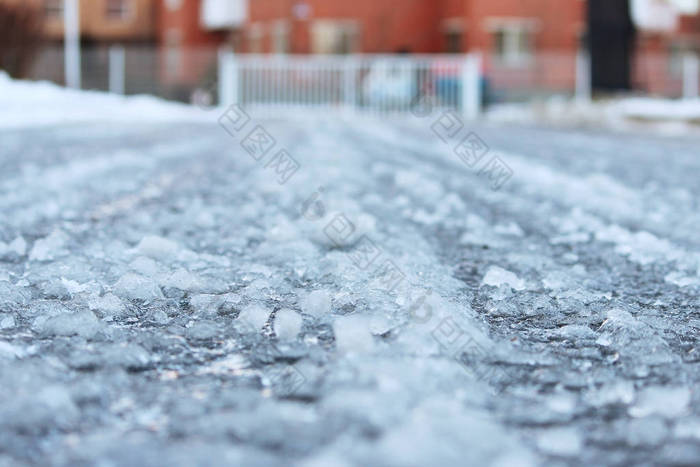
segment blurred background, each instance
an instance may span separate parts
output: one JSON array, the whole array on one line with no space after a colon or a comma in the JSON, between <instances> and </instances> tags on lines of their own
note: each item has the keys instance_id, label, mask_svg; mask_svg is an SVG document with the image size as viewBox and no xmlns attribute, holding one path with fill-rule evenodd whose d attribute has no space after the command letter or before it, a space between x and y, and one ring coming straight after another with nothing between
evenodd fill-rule
<instances>
[{"instance_id":1,"label":"blurred background","mask_svg":"<svg viewBox=\"0 0 700 467\"><path fill-rule=\"evenodd\" d=\"M299 106L394 112L409 111L426 96L445 106L457 108L471 116L503 104L545 102L554 97L585 102L619 96L650 96L671 99L696 99L699 86L700 17L697 0L398 0L88 0L0 0L0 67L16 78L50 81L71 87L127 94L146 94L207 106L237 101L251 107L270 108Z\"/></svg>"}]
</instances>

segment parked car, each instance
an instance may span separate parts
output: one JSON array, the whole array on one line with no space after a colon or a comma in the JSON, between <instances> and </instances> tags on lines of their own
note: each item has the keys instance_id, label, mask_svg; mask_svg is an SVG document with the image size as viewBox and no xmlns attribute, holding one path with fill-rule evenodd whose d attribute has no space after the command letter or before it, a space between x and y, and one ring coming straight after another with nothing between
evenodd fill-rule
<instances>
[{"instance_id":1,"label":"parked car","mask_svg":"<svg viewBox=\"0 0 700 467\"><path fill-rule=\"evenodd\" d=\"M369 106L392 107L402 107L410 105L417 91L416 77L413 69L409 66L400 62L384 61L373 64L369 72L365 77L363 84L363 93L365 101Z\"/></svg>"}]
</instances>

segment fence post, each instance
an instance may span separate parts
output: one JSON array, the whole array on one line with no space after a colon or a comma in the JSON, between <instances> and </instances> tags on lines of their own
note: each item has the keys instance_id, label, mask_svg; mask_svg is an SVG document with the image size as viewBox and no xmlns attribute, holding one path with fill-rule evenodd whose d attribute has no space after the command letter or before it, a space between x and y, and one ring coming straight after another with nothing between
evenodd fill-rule
<instances>
[{"instance_id":1,"label":"fence post","mask_svg":"<svg viewBox=\"0 0 700 467\"><path fill-rule=\"evenodd\" d=\"M468 53L462 67L461 86L462 90L461 97L462 114L468 119L475 119L479 117L481 110L481 92L481 54L477 52Z\"/></svg>"},{"instance_id":2,"label":"fence post","mask_svg":"<svg viewBox=\"0 0 700 467\"><path fill-rule=\"evenodd\" d=\"M342 60L343 73L344 79L344 98L346 111L351 112L356 110L357 100L357 90L358 82L357 77L358 63L357 58L353 55L347 55L345 59Z\"/></svg>"},{"instance_id":3,"label":"fence post","mask_svg":"<svg viewBox=\"0 0 700 467\"><path fill-rule=\"evenodd\" d=\"M81 68L80 35L80 21L79 0L66 0L64 3L64 60L65 78L66 86L77 89L81 89Z\"/></svg>"},{"instance_id":4,"label":"fence post","mask_svg":"<svg viewBox=\"0 0 700 467\"><path fill-rule=\"evenodd\" d=\"M590 56L588 51L582 48L577 51L576 58L576 78L575 87L576 85L575 94L576 100L583 103L587 103L591 101L592 94L591 87L591 75Z\"/></svg>"},{"instance_id":5,"label":"fence post","mask_svg":"<svg viewBox=\"0 0 700 467\"><path fill-rule=\"evenodd\" d=\"M235 58L234 52L228 48L224 47L219 50L218 57L218 83L219 105L226 106L239 103L239 97L238 93L239 89L238 73L238 69Z\"/></svg>"},{"instance_id":6,"label":"fence post","mask_svg":"<svg viewBox=\"0 0 700 467\"><path fill-rule=\"evenodd\" d=\"M692 53L686 53L683 57L683 98L688 99L697 98L699 94L700 82L700 63L696 54Z\"/></svg>"},{"instance_id":7,"label":"fence post","mask_svg":"<svg viewBox=\"0 0 700 467\"><path fill-rule=\"evenodd\" d=\"M123 46L119 45L112 45L109 49L109 92L111 93L123 95L125 94L125 51Z\"/></svg>"}]
</instances>

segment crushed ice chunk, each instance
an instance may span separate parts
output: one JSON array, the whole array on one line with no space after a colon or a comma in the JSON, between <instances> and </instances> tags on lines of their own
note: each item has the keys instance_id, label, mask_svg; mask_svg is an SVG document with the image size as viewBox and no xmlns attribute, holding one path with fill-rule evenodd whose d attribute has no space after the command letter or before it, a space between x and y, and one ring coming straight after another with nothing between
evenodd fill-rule
<instances>
[{"instance_id":1,"label":"crushed ice chunk","mask_svg":"<svg viewBox=\"0 0 700 467\"><path fill-rule=\"evenodd\" d=\"M88 301L88 305L91 310L101 312L107 315L121 315L125 310L125 306L117 296L111 293L107 293L101 297L94 297Z\"/></svg>"},{"instance_id":2,"label":"crushed ice chunk","mask_svg":"<svg viewBox=\"0 0 700 467\"><path fill-rule=\"evenodd\" d=\"M10 259L14 257L21 257L25 255L27 246L26 242L22 236L18 236L11 242L7 244L0 242L0 258Z\"/></svg>"},{"instance_id":3,"label":"crushed ice chunk","mask_svg":"<svg viewBox=\"0 0 700 467\"><path fill-rule=\"evenodd\" d=\"M599 329L600 335L596 341L599 345L615 349L620 355L640 360L648 364L666 364L678 360L677 356L663 337L653 328L644 322L634 317L631 313L621 309L612 309L607 312L605 320Z\"/></svg>"},{"instance_id":4,"label":"crushed ice chunk","mask_svg":"<svg viewBox=\"0 0 700 467\"><path fill-rule=\"evenodd\" d=\"M190 299L190 304L195 311L200 313L203 312L216 312L221 307L225 305L232 306L240 302L240 296L232 293L224 294L219 295L215 294L201 294L193 295Z\"/></svg>"},{"instance_id":5,"label":"crushed ice chunk","mask_svg":"<svg viewBox=\"0 0 700 467\"><path fill-rule=\"evenodd\" d=\"M244 355L238 354L233 354L227 356L220 360L218 360L198 370L198 374L207 374L224 375L234 373L243 369L249 368L251 365L249 360Z\"/></svg>"},{"instance_id":6,"label":"crushed ice chunk","mask_svg":"<svg viewBox=\"0 0 700 467\"><path fill-rule=\"evenodd\" d=\"M653 416L630 420L627 426L627 443L631 446L658 446L666 438L668 430L664 419L657 416Z\"/></svg>"},{"instance_id":7,"label":"crushed ice chunk","mask_svg":"<svg viewBox=\"0 0 700 467\"><path fill-rule=\"evenodd\" d=\"M0 358L10 359L21 358L25 355L24 350L7 342L0 341Z\"/></svg>"},{"instance_id":8,"label":"crushed ice chunk","mask_svg":"<svg viewBox=\"0 0 700 467\"><path fill-rule=\"evenodd\" d=\"M44 238L36 241L29 255L30 261L47 261L52 260L58 257L67 255L68 251L65 247L69 239L63 231L56 229L51 234Z\"/></svg>"},{"instance_id":9,"label":"crushed ice chunk","mask_svg":"<svg viewBox=\"0 0 700 467\"><path fill-rule=\"evenodd\" d=\"M131 371L148 369L152 361L151 355L140 345L128 343L120 343L118 344L110 344L101 349L103 359L107 365L114 366L119 366Z\"/></svg>"},{"instance_id":10,"label":"crushed ice chunk","mask_svg":"<svg viewBox=\"0 0 700 467\"><path fill-rule=\"evenodd\" d=\"M19 236L13 240L8 246L8 251L12 252L20 256L24 256L26 252L27 244L22 236Z\"/></svg>"},{"instance_id":11,"label":"crushed ice chunk","mask_svg":"<svg viewBox=\"0 0 700 467\"><path fill-rule=\"evenodd\" d=\"M606 314L606 319L599 328L602 331L610 330L611 331L626 330L632 332L636 332L643 329L643 324L635 319L628 311L620 309L611 309Z\"/></svg>"},{"instance_id":12,"label":"crushed ice chunk","mask_svg":"<svg viewBox=\"0 0 700 467\"><path fill-rule=\"evenodd\" d=\"M202 291L203 287L203 283L199 276L188 271L182 268L179 268L174 272L164 277L160 281L160 285L167 287L170 287L185 291L196 292Z\"/></svg>"},{"instance_id":13,"label":"crushed ice chunk","mask_svg":"<svg viewBox=\"0 0 700 467\"><path fill-rule=\"evenodd\" d=\"M653 386L646 388L639 392L636 403L628 410L629 414L634 417L645 417L651 415L658 415L670 418L678 417L687 412L691 398L691 394L689 388L679 387L671 387Z\"/></svg>"},{"instance_id":14,"label":"crushed ice chunk","mask_svg":"<svg viewBox=\"0 0 700 467\"><path fill-rule=\"evenodd\" d=\"M504 284L508 285L515 290L520 291L526 289L525 281L519 278L513 273L497 266L491 266L482 280L483 285L498 287Z\"/></svg>"},{"instance_id":15,"label":"crushed ice chunk","mask_svg":"<svg viewBox=\"0 0 700 467\"><path fill-rule=\"evenodd\" d=\"M332 324L336 342L336 347L340 353L347 353L355 352L360 353L371 351L374 345L374 339L370 330L371 320L364 316L356 314L347 316L337 316Z\"/></svg>"},{"instance_id":16,"label":"crushed ice chunk","mask_svg":"<svg viewBox=\"0 0 700 467\"><path fill-rule=\"evenodd\" d=\"M39 290L41 290L42 294L45 298L50 298L62 300L67 300L72 298L72 294L68 290L63 282L55 278L39 285Z\"/></svg>"},{"instance_id":17,"label":"crushed ice chunk","mask_svg":"<svg viewBox=\"0 0 700 467\"><path fill-rule=\"evenodd\" d=\"M590 239L591 235L587 232L575 232L550 238L550 244L555 245L564 244L568 244L587 243Z\"/></svg>"},{"instance_id":18,"label":"crushed ice chunk","mask_svg":"<svg viewBox=\"0 0 700 467\"><path fill-rule=\"evenodd\" d=\"M14 285L8 281L0 281L0 306L11 308L10 307L26 305L32 296L22 288Z\"/></svg>"},{"instance_id":19,"label":"crushed ice chunk","mask_svg":"<svg viewBox=\"0 0 700 467\"><path fill-rule=\"evenodd\" d=\"M500 235L512 236L517 237L523 237L524 233L521 227L516 223L516 222L512 221L506 224L497 224L494 228L494 232Z\"/></svg>"},{"instance_id":20,"label":"crushed ice chunk","mask_svg":"<svg viewBox=\"0 0 700 467\"><path fill-rule=\"evenodd\" d=\"M585 394L584 399L589 403L595 407L600 407L608 405L623 404L629 404L633 402L635 395L635 389L633 383L626 381L618 381L604 384L599 388L592 389Z\"/></svg>"},{"instance_id":21,"label":"crushed ice chunk","mask_svg":"<svg viewBox=\"0 0 700 467\"><path fill-rule=\"evenodd\" d=\"M291 340L295 339L301 330L303 319L297 312L289 309L281 309L277 311L274 322L274 329L275 333L280 340Z\"/></svg>"},{"instance_id":22,"label":"crushed ice chunk","mask_svg":"<svg viewBox=\"0 0 700 467\"><path fill-rule=\"evenodd\" d=\"M41 335L48 336L70 336L77 335L87 338L93 338L102 328L102 322L90 311L85 310L72 313L65 313L42 320L37 319L34 327Z\"/></svg>"},{"instance_id":23,"label":"crushed ice chunk","mask_svg":"<svg viewBox=\"0 0 700 467\"><path fill-rule=\"evenodd\" d=\"M580 339L592 339L596 337L596 333L591 329L587 326L583 325L565 325L557 330L557 334L563 338L575 340Z\"/></svg>"},{"instance_id":24,"label":"crushed ice chunk","mask_svg":"<svg viewBox=\"0 0 700 467\"><path fill-rule=\"evenodd\" d=\"M6 316L5 316L0 319L0 329L9 329L15 327L16 324L14 316L10 315Z\"/></svg>"},{"instance_id":25,"label":"crushed ice chunk","mask_svg":"<svg viewBox=\"0 0 700 467\"><path fill-rule=\"evenodd\" d=\"M630 260L640 264L645 265L660 261L671 261L679 259L683 256L681 251L665 239L660 239L649 232L643 231L632 233L618 226L614 225L596 232L596 238L603 241L611 241L617 244L615 250L618 254L628 256Z\"/></svg>"},{"instance_id":26,"label":"crushed ice chunk","mask_svg":"<svg viewBox=\"0 0 700 467\"><path fill-rule=\"evenodd\" d=\"M583 443L581 436L575 428L566 428L556 428L548 429L539 434L537 438L537 445L540 450L548 454L568 457L578 455L582 449Z\"/></svg>"},{"instance_id":27,"label":"crushed ice chunk","mask_svg":"<svg viewBox=\"0 0 700 467\"><path fill-rule=\"evenodd\" d=\"M700 419L694 418L690 419L683 419L677 422L674 430L674 434L676 437L700 440Z\"/></svg>"},{"instance_id":28,"label":"crushed ice chunk","mask_svg":"<svg viewBox=\"0 0 700 467\"><path fill-rule=\"evenodd\" d=\"M161 290L155 281L147 277L138 274L128 273L123 276L114 284L113 289L114 293L119 297L130 300L140 300L147 301L164 298Z\"/></svg>"},{"instance_id":29,"label":"crushed ice chunk","mask_svg":"<svg viewBox=\"0 0 700 467\"><path fill-rule=\"evenodd\" d=\"M303 312L314 317L319 318L331 313L332 293L328 290L321 289L310 292L301 302L301 308Z\"/></svg>"},{"instance_id":30,"label":"crushed ice chunk","mask_svg":"<svg viewBox=\"0 0 700 467\"><path fill-rule=\"evenodd\" d=\"M665 276L665 281L671 284L673 284L679 287L700 286L700 277L694 276L690 276L678 271L674 271Z\"/></svg>"},{"instance_id":31,"label":"crushed ice chunk","mask_svg":"<svg viewBox=\"0 0 700 467\"><path fill-rule=\"evenodd\" d=\"M131 269L145 276L153 277L159 272L159 267L157 262L151 258L144 256L139 256L132 261L129 265Z\"/></svg>"},{"instance_id":32,"label":"crushed ice chunk","mask_svg":"<svg viewBox=\"0 0 700 467\"><path fill-rule=\"evenodd\" d=\"M69 392L63 385L53 384L40 388L35 394L37 405L41 407L47 414L51 414L49 419L56 420L60 425L60 421L75 420L79 415L79 410L73 401Z\"/></svg>"},{"instance_id":33,"label":"crushed ice chunk","mask_svg":"<svg viewBox=\"0 0 700 467\"><path fill-rule=\"evenodd\" d=\"M175 259L180 249L179 245L173 241L160 236L150 235L146 235L140 242L136 248L136 251L140 254L161 261L167 261Z\"/></svg>"},{"instance_id":34,"label":"crushed ice chunk","mask_svg":"<svg viewBox=\"0 0 700 467\"><path fill-rule=\"evenodd\" d=\"M573 279L570 275L563 271L556 270L552 271L548 271L542 281L544 287L556 291L573 287L575 284Z\"/></svg>"},{"instance_id":35,"label":"crushed ice chunk","mask_svg":"<svg viewBox=\"0 0 700 467\"><path fill-rule=\"evenodd\" d=\"M396 185L403 188L409 192L422 199L437 201L444 196L445 191L443 187L438 181L432 180L419 171L411 170L400 170L395 173L394 178Z\"/></svg>"},{"instance_id":36,"label":"crushed ice chunk","mask_svg":"<svg viewBox=\"0 0 700 467\"><path fill-rule=\"evenodd\" d=\"M67 291L72 295L84 292L89 288L86 284L81 284L76 281L68 279L61 277L61 282Z\"/></svg>"},{"instance_id":37,"label":"crushed ice chunk","mask_svg":"<svg viewBox=\"0 0 700 467\"><path fill-rule=\"evenodd\" d=\"M263 306L258 304L251 304L243 309L239 314L236 321L247 329L248 332L257 332L264 326L268 319L270 314L269 310Z\"/></svg>"}]
</instances>

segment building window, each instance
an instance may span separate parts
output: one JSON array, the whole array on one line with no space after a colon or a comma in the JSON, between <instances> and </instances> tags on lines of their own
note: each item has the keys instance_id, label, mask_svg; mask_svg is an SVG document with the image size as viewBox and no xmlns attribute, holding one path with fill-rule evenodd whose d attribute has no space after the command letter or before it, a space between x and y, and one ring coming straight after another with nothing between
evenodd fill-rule
<instances>
[{"instance_id":1,"label":"building window","mask_svg":"<svg viewBox=\"0 0 700 467\"><path fill-rule=\"evenodd\" d=\"M538 24L534 20L520 19L508 19L500 20L492 19L487 22L487 27L492 35L493 52L496 59L505 64L510 65L518 65L528 63L532 58L534 54L534 35Z\"/></svg>"},{"instance_id":2,"label":"building window","mask_svg":"<svg viewBox=\"0 0 700 467\"><path fill-rule=\"evenodd\" d=\"M165 72L167 77L171 79L175 79L179 76L182 65L182 35L180 30L173 28L166 30L165 37Z\"/></svg>"},{"instance_id":3,"label":"building window","mask_svg":"<svg viewBox=\"0 0 700 467\"><path fill-rule=\"evenodd\" d=\"M357 50L358 42L358 28L356 23L352 21L343 21L322 20L314 22L312 29L312 52L319 54L346 54L353 53Z\"/></svg>"},{"instance_id":4,"label":"building window","mask_svg":"<svg viewBox=\"0 0 700 467\"><path fill-rule=\"evenodd\" d=\"M274 23L272 30L272 53L284 54L289 53L289 27L286 21L278 21Z\"/></svg>"},{"instance_id":5,"label":"building window","mask_svg":"<svg viewBox=\"0 0 700 467\"><path fill-rule=\"evenodd\" d=\"M462 50L462 33L459 31L449 31L445 33L445 52L453 54L460 53Z\"/></svg>"},{"instance_id":6,"label":"building window","mask_svg":"<svg viewBox=\"0 0 700 467\"><path fill-rule=\"evenodd\" d=\"M247 32L248 50L249 53L256 53L254 54L262 53L263 44L264 32L262 25L258 23L253 23L249 28Z\"/></svg>"},{"instance_id":7,"label":"building window","mask_svg":"<svg viewBox=\"0 0 700 467\"><path fill-rule=\"evenodd\" d=\"M182 5L182 0L166 0L166 6L169 11L176 11L180 9Z\"/></svg>"},{"instance_id":8,"label":"building window","mask_svg":"<svg viewBox=\"0 0 700 467\"><path fill-rule=\"evenodd\" d=\"M61 18L63 15L63 0L44 0L43 4L44 16L51 19Z\"/></svg>"},{"instance_id":9,"label":"building window","mask_svg":"<svg viewBox=\"0 0 700 467\"><path fill-rule=\"evenodd\" d=\"M669 57L668 62L668 66L669 72L673 78L681 78L683 75L683 64L685 55L691 50L682 44L677 43L673 43L669 46L668 51Z\"/></svg>"},{"instance_id":10,"label":"building window","mask_svg":"<svg viewBox=\"0 0 700 467\"><path fill-rule=\"evenodd\" d=\"M464 37L464 28L462 18L450 18L442 21L442 29L444 40L444 52L454 54L461 53L465 50Z\"/></svg>"},{"instance_id":11,"label":"building window","mask_svg":"<svg viewBox=\"0 0 700 467\"><path fill-rule=\"evenodd\" d=\"M128 4L128 0L106 0L106 14L107 18L111 19L122 20L127 18L129 14Z\"/></svg>"}]
</instances>

